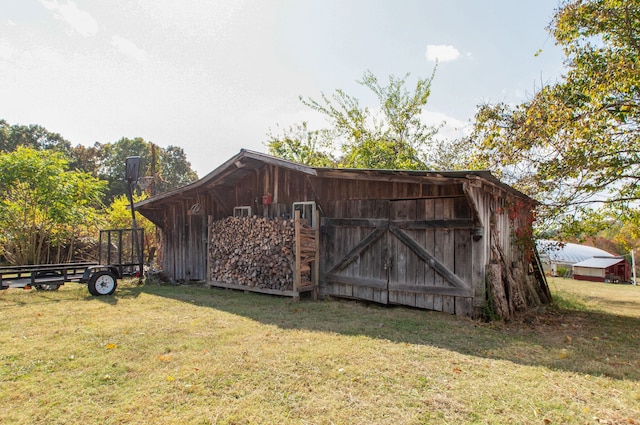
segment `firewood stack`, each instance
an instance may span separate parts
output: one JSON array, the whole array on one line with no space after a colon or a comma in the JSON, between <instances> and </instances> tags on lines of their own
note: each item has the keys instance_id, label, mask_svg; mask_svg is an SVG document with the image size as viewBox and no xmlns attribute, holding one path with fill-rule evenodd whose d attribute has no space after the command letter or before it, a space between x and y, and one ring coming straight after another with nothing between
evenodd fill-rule
<instances>
[{"instance_id":1,"label":"firewood stack","mask_svg":"<svg viewBox=\"0 0 640 425\"><path fill-rule=\"evenodd\" d=\"M270 219L254 216L252 217L229 217L212 223L210 230L211 239L209 247L210 265L210 280L259 289L269 289L285 291L292 290L295 271L295 219ZM301 268L301 282L310 282L310 263L315 257L315 242L312 229L303 221L300 234L311 234L311 239L307 236L301 237Z\"/></svg>"},{"instance_id":2,"label":"firewood stack","mask_svg":"<svg viewBox=\"0 0 640 425\"><path fill-rule=\"evenodd\" d=\"M298 236L299 238L300 254L299 258L300 278L298 286L302 287L314 284L313 283L311 278L312 262L315 260L316 250L315 230L309 226L307 220L301 220L300 228Z\"/></svg>"}]
</instances>

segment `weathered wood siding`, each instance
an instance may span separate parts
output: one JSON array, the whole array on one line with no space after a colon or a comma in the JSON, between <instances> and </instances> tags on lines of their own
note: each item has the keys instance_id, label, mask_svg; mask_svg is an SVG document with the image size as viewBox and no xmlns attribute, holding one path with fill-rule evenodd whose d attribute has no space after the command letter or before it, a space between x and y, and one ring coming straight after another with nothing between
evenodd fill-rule
<instances>
[{"instance_id":1,"label":"weathered wood siding","mask_svg":"<svg viewBox=\"0 0 640 425\"><path fill-rule=\"evenodd\" d=\"M188 201L173 203L168 206L164 225L162 229L163 239L162 266L165 273L177 280L202 280L206 278L206 261L207 243L206 239L207 229L207 216L203 214L193 214L187 213L194 204Z\"/></svg>"},{"instance_id":2,"label":"weathered wood siding","mask_svg":"<svg viewBox=\"0 0 640 425\"><path fill-rule=\"evenodd\" d=\"M185 192L176 192L140 209L163 230L162 267L170 277L177 280L207 279L207 222L233 215L234 207L250 207L253 216L291 218L293 202L315 201L321 218L319 267L320 294L355 298L382 303L392 303L465 315L476 314L485 307L489 298L488 273L499 261L501 270L506 270L504 282L507 288L514 279L524 281L524 288L515 288L522 293L530 292L526 254L514 238L514 223L507 208L514 199L529 199L494 179L488 172L415 173L396 171L318 169L302 166L256 153L241 153ZM526 293L513 303L515 307L525 301ZM272 203L262 202L269 193Z\"/></svg>"},{"instance_id":3,"label":"weathered wood siding","mask_svg":"<svg viewBox=\"0 0 640 425\"><path fill-rule=\"evenodd\" d=\"M466 197L428 198L393 200L341 200L331 202L329 210L334 216L323 219L323 245L324 261L321 267L321 290L327 295L364 299L382 303L398 304L465 315L471 314L473 306L472 257L471 233L473 225Z\"/></svg>"}]
</instances>

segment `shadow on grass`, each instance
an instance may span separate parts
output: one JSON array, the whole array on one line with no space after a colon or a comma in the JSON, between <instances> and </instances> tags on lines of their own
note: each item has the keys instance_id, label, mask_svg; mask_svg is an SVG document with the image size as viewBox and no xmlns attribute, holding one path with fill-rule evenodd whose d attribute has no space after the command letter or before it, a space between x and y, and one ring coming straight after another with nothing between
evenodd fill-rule
<instances>
[{"instance_id":1,"label":"shadow on grass","mask_svg":"<svg viewBox=\"0 0 640 425\"><path fill-rule=\"evenodd\" d=\"M640 319L594 311L574 300L567 301L562 299L542 312L524 315L509 323L495 322L485 323L438 312L338 299L319 301L304 300L296 302L288 298L231 290L193 286L160 286L150 284L132 289L132 293L139 291L241 316L263 324L281 328L333 333L350 336L361 336L401 343L433 346L467 355L559 370L618 379L640 380Z\"/></svg>"},{"instance_id":2,"label":"shadow on grass","mask_svg":"<svg viewBox=\"0 0 640 425\"><path fill-rule=\"evenodd\" d=\"M125 286L120 284L112 295L96 296L91 295L87 289L87 293L83 301L94 302L100 302L111 305L117 305L120 299L135 298L139 297L142 292L142 285L129 284Z\"/></svg>"},{"instance_id":3,"label":"shadow on grass","mask_svg":"<svg viewBox=\"0 0 640 425\"><path fill-rule=\"evenodd\" d=\"M72 289L70 291L66 290L41 291L34 289L10 289L6 291L24 292L28 292L32 295L27 298L21 299L18 297L5 297L11 301L7 303L0 303L0 308L37 304L47 304L65 302L78 302L78 294L80 294L80 299L89 302L99 302L111 305L116 305L119 300L127 298L137 298L142 292L142 286L130 283L120 284L113 295L105 296L94 296L89 293L86 285L75 283L67 283L65 286Z\"/></svg>"}]
</instances>

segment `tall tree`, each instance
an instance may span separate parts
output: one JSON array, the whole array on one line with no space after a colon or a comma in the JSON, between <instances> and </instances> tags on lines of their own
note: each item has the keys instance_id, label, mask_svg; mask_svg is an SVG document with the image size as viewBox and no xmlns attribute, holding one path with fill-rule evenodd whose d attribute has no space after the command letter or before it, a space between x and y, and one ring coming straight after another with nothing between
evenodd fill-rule
<instances>
[{"instance_id":1,"label":"tall tree","mask_svg":"<svg viewBox=\"0 0 640 425\"><path fill-rule=\"evenodd\" d=\"M324 165L334 162L336 166L350 168L424 169L429 166L431 144L438 129L425 123L422 114L431 91L431 84L434 74L427 78L418 80L413 91L406 89L408 74L403 78L390 77L387 85L382 85L371 72L365 72L359 84L371 90L378 100L378 107L374 110L360 105L359 99L340 90L336 90L331 97L321 93L321 100L314 100L310 98L300 98L303 104L324 115L331 127L313 132L308 131L306 123L293 128L282 136L271 136L268 145L270 153L281 156Z\"/></svg>"},{"instance_id":2,"label":"tall tree","mask_svg":"<svg viewBox=\"0 0 640 425\"><path fill-rule=\"evenodd\" d=\"M548 29L565 51L566 74L559 82L544 87L525 103L514 107L503 104L485 105L479 108L476 118L475 139L480 142L477 159L480 165L498 169L512 182L544 203L549 216L568 222L592 216L598 217L625 214L637 209L640 189L640 0L572 0L561 3Z\"/></svg>"},{"instance_id":3,"label":"tall tree","mask_svg":"<svg viewBox=\"0 0 640 425\"><path fill-rule=\"evenodd\" d=\"M105 209L106 226L110 229L123 229L130 228L132 224L132 219L129 198L125 195L120 195ZM136 211L135 213L137 226L138 229L144 229L143 256L146 259L152 260L157 248L156 227L151 221ZM138 202L148 198L146 192L133 197L133 202Z\"/></svg>"},{"instance_id":4,"label":"tall tree","mask_svg":"<svg viewBox=\"0 0 640 425\"><path fill-rule=\"evenodd\" d=\"M156 189L158 193L165 192L198 180L197 173L191 169L191 165L186 156L184 150L180 147L170 145L166 148L162 149L160 153L160 172ZM147 175L154 176L155 174L150 167L147 167Z\"/></svg>"},{"instance_id":5,"label":"tall tree","mask_svg":"<svg viewBox=\"0 0 640 425\"><path fill-rule=\"evenodd\" d=\"M171 146L163 149L152 143L141 138L122 138L115 143L97 144L100 158L100 163L98 175L109 182L109 188L106 201L110 202L117 197L126 193L127 188L124 179L124 166L127 156L141 156L141 176L149 179L146 183L150 185L152 194L159 193L179 187L197 180L198 176L192 169L182 148Z\"/></svg>"},{"instance_id":6,"label":"tall tree","mask_svg":"<svg viewBox=\"0 0 640 425\"><path fill-rule=\"evenodd\" d=\"M99 219L98 210L101 206L101 196L106 184L86 173L75 171L69 171L67 161L61 153L22 147L18 147L14 152L0 153L0 230L0 254L13 264L27 264L68 261L72 259L74 251L74 245L81 236L97 226Z\"/></svg>"},{"instance_id":7,"label":"tall tree","mask_svg":"<svg viewBox=\"0 0 640 425\"><path fill-rule=\"evenodd\" d=\"M11 125L3 119L0 119L0 152L11 152L22 146L36 149L51 150L61 152L68 156L72 150L70 142L64 139L60 134L56 133L50 132L40 125Z\"/></svg>"},{"instance_id":8,"label":"tall tree","mask_svg":"<svg viewBox=\"0 0 640 425\"><path fill-rule=\"evenodd\" d=\"M304 164L317 167L333 167L337 166L337 160L331 152L332 148L330 143L327 143L327 139L320 138L320 131L309 131L307 122L300 123L290 127L278 135L269 134L269 138L268 145L270 154L298 163Z\"/></svg>"},{"instance_id":9,"label":"tall tree","mask_svg":"<svg viewBox=\"0 0 640 425\"><path fill-rule=\"evenodd\" d=\"M141 176L144 169L150 162L150 154L149 143L140 137L132 139L126 138L122 138L113 143L97 144L100 160L98 176L108 182L108 190L106 194L106 203L110 203L117 197L127 193L127 184L124 177L126 158L132 156L141 156Z\"/></svg>"}]
</instances>

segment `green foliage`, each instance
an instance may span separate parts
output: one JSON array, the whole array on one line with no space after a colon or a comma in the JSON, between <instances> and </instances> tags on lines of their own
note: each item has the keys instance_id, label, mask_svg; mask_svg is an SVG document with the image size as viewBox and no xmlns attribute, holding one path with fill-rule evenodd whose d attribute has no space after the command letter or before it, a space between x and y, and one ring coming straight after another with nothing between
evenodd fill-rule
<instances>
[{"instance_id":1,"label":"green foliage","mask_svg":"<svg viewBox=\"0 0 640 425\"><path fill-rule=\"evenodd\" d=\"M19 147L27 147L35 149L51 150L61 152L68 155L71 151L71 144L59 134L47 131L44 127L37 125L10 125L4 120L0 119L0 152L10 152L14 151Z\"/></svg>"},{"instance_id":2,"label":"green foliage","mask_svg":"<svg viewBox=\"0 0 640 425\"><path fill-rule=\"evenodd\" d=\"M124 180L124 166L127 156L141 156L141 177L148 177L150 181L148 189L151 195L174 189L197 180L198 176L192 169L182 148L173 146L163 149L151 142L146 141L142 138L122 138L115 143L97 144L99 155L99 170L98 175L109 182L109 188L106 199L110 201L119 196L127 193L127 184Z\"/></svg>"},{"instance_id":3,"label":"green foliage","mask_svg":"<svg viewBox=\"0 0 640 425\"><path fill-rule=\"evenodd\" d=\"M129 200L126 195L121 195L114 200L105 211L105 216L106 226L110 229L122 229L131 228L132 224L132 218ZM156 231L155 225L149 220L138 212L135 213L137 228L144 228L144 241L143 252L144 258L149 258L157 248ZM134 203L149 198L145 192L139 195L134 195L133 199Z\"/></svg>"},{"instance_id":4,"label":"green foliage","mask_svg":"<svg viewBox=\"0 0 640 425\"><path fill-rule=\"evenodd\" d=\"M326 143L326 139L322 138L319 131L309 131L307 122L302 122L301 124L293 126L283 132L281 136L275 136L270 133L268 145L270 154L284 159L299 163L317 167L336 167L337 161L330 152L331 148L330 144Z\"/></svg>"},{"instance_id":5,"label":"green foliage","mask_svg":"<svg viewBox=\"0 0 640 425\"><path fill-rule=\"evenodd\" d=\"M0 152L13 152L19 147L27 147L38 150L48 150L62 153L68 160L68 169L87 173L107 181L109 186L104 200L106 204L118 196L126 194L127 188L124 178L125 159L129 156L140 156L142 161L141 177L146 177L146 190L151 194L162 193L190 183L198 179L182 148L174 146L163 148L141 138L123 138L113 143L96 143L90 147L79 145L74 147L57 133L53 133L38 125L10 125L4 120L0 120Z\"/></svg>"},{"instance_id":6,"label":"green foliage","mask_svg":"<svg viewBox=\"0 0 640 425\"><path fill-rule=\"evenodd\" d=\"M0 228L4 230L0 235L0 253L12 264L30 264L44 262L57 262L69 260L73 253L73 245L76 240L94 229L99 222L98 209L105 183L85 173L68 170L68 162L61 153L21 147L11 153L0 153L0 190L3 196L0 200ZM66 258L60 258L64 251Z\"/></svg>"},{"instance_id":7,"label":"green foliage","mask_svg":"<svg viewBox=\"0 0 640 425\"><path fill-rule=\"evenodd\" d=\"M387 85L381 85L376 77L370 72L366 72L359 84L371 90L377 98L379 103L378 108L374 110L361 106L359 100L341 90L336 90L330 98L322 92L320 101L307 98L301 98L302 103L313 110L321 113L331 126L317 131L309 131L306 122L290 129L281 136L270 135L268 145L270 154L315 166L334 166L346 168L417 169L426 169L433 138L439 129L424 123L421 114L430 94L433 74L427 78L418 80L413 91L409 91L406 87L407 74L403 79L391 76Z\"/></svg>"},{"instance_id":8,"label":"green foliage","mask_svg":"<svg viewBox=\"0 0 640 425\"><path fill-rule=\"evenodd\" d=\"M107 200L111 202L117 197L127 193L127 184L124 177L126 158L130 156L141 156L141 165L140 171L142 175L143 167L151 163L150 158L151 153L147 142L141 138L127 139L129 138L122 138L116 142L98 145L100 160L98 175L108 182Z\"/></svg>"},{"instance_id":9,"label":"green foliage","mask_svg":"<svg viewBox=\"0 0 640 425\"><path fill-rule=\"evenodd\" d=\"M634 212L640 195L638 180L640 173L640 71L640 0L576 0L564 2L557 11L549 29L566 53L567 74L558 82L543 88L528 101L515 107L502 104L481 106L476 116L475 138L479 143L475 158L476 163L498 170L503 178L544 203L543 216L565 223L608 221ZM594 210L593 205L605 205L606 209Z\"/></svg>"},{"instance_id":10,"label":"green foliage","mask_svg":"<svg viewBox=\"0 0 640 425\"><path fill-rule=\"evenodd\" d=\"M193 182L198 179L196 172L191 169L190 163L187 159L183 149L179 147L171 145L164 149L161 148L159 165L160 171L155 174L159 179L156 189L157 193L165 192L185 185ZM151 167L147 167L147 175L151 176L155 175L152 171Z\"/></svg>"}]
</instances>

